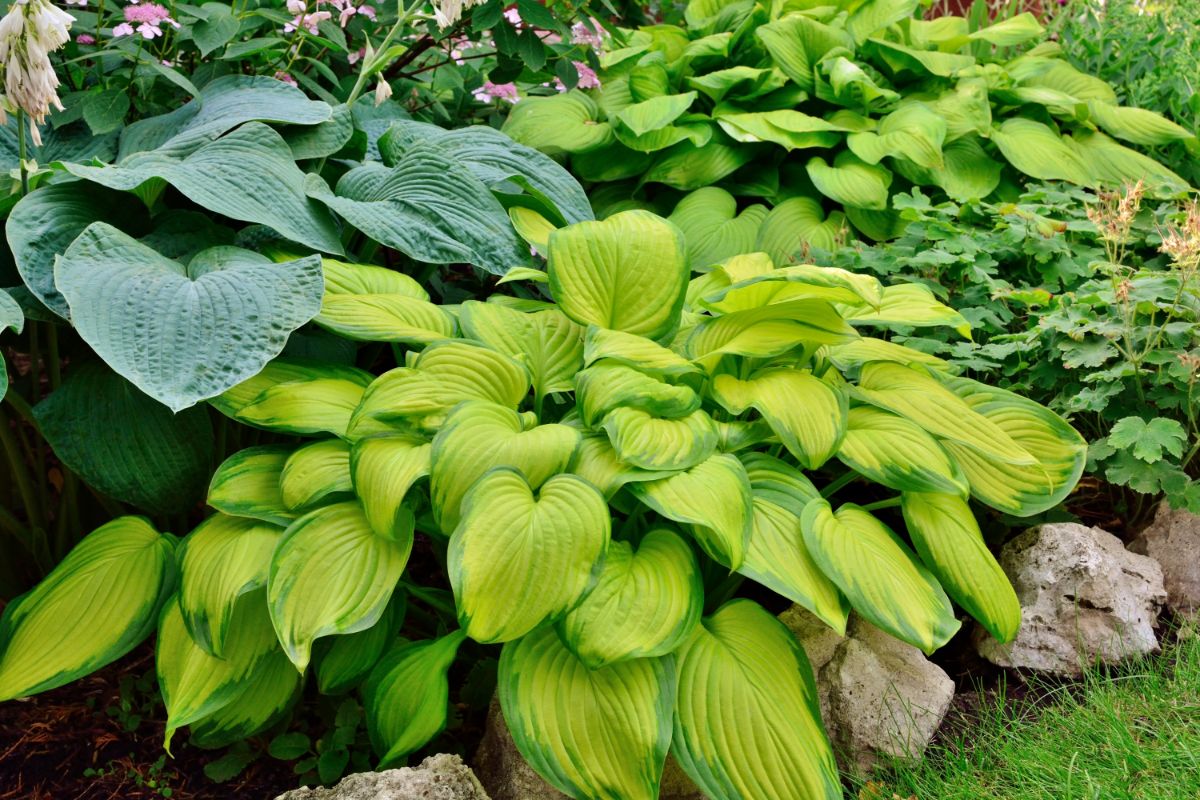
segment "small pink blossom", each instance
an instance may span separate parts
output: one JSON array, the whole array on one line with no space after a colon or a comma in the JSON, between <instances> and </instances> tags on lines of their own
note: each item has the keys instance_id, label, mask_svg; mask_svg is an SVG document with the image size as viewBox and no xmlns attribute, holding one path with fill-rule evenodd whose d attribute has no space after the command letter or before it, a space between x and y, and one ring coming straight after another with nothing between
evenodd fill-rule
<instances>
[{"instance_id":1,"label":"small pink blossom","mask_svg":"<svg viewBox=\"0 0 1200 800\"><path fill-rule=\"evenodd\" d=\"M293 20L285 25L283 29L283 33L290 33L302 28L314 35L319 34L318 26L320 22L328 20L332 18L331 12L325 11L317 11L311 13L301 14L297 14Z\"/></svg>"},{"instance_id":2,"label":"small pink blossom","mask_svg":"<svg viewBox=\"0 0 1200 800\"><path fill-rule=\"evenodd\" d=\"M366 51L365 46L356 51L348 53L347 60L349 65L353 65L359 62L365 55Z\"/></svg>"},{"instance_id":3,"label":"small pink blossom","mask_svg":"<svg viewBox=\"0 0 1200 800\"><path fill-rule=\"evenodd\" d=\"M306 3L302 0L287 0L286 7L289 12L290 13L297 16L303 14L306 10Z\"/></svg>"},{"instance_id":4,"label":"small pink blossom","mask_svg":"<svg viewBox=\"0 0 1200 800\"><path fill-rule=\"evenodd\" d=\"M503 13L504 18L514 26L519 28L524 24L517 8L513 7L506 10Z\"/></svg>"},{"instance_id":5,"label":"small pink blossom","mask_svg":"<svg viewBox=\"0 0 1200 800\"><path fill-rule=\"evenodd\" d=\"M119 37L131 35L135 32L133 26L128 23L121 23L113 28L112 33L113 37Z\"/></svg>"},{"instance_id":6,"label":"small pink blossom","mask_svg":"<svg viewBox=\"0 0 1200 800\"><path fill-rule=\"evenodd\" d=\"M520 99L515 83L496 84L486 80L482 86L473 91L473 95L478 102L489 104L495 100L500 100L514 105Z\"/></svg>"},{"instance_id":7,"label":"small pink blossom","mask_svg":"<svg viewBox=\"0 0 1200 800\"><path fill-rule=\"evenodd\" d=\"M181 25L170 17L169 11L161 5L156 3L133 3L124 7L123 14L125 21L113 28L113 37L132 35L135 31L133 23L137 23L136 32L141 34L144 39L150 40L163 35L162 24L166 23L178 29Z\"/></svg>"},{"instance_id":8,"label":"small pink blossom","mask_svg":"<svg viewBox=\"0 0 1200 800\"><path fill-rule=\"evenodd\" d=\"M95 44L96 40L92 35L85 33L79 33L76 38L77 43L83 45L88 45Z\"/></svg>"},{"instance_id":9,"label":"small pink blossom","mask_svg":"<svg viewBox=\"0 0 1200 800\"><path fill-rule=\"evenodd\" d=\"M579 61L573 61L578 77L576 88L583 89L596 89L601 87L601 83L596 73L590 66L583 62ZM567 91L565 86L557 76L554 80L555 89L560 92Z\"/></svg>"},{"instance_id":10,"label":"small pink blossom","mask_svg":"<svg viewBox=\"0 0 1200 800\"><path fill-rule=\"evenodd\" d=\"M581 21L574 24L571 29L571 43L586 45L599 50L603 45L607 34L597 21L593 19L588 22Z\"/></svg>"},{"instance_id":11,"label":"small pink blossom","mask_svg":"<svg viewBox=\"0 0 1200 800\"><path fill-rule=\"evenodd\" d=\"M274 75L275 79L288 84L294 87L298 87L297 81L289 74L283 71L277 71Z\"/></svg>"}]
</instances>

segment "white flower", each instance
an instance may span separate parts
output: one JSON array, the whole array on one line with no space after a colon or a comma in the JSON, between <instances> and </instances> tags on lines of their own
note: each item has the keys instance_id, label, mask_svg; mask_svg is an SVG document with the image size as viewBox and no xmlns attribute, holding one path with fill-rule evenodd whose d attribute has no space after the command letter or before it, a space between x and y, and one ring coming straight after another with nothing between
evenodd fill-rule
<instances>
[{"instance_id":1,"label":"white flower","mask_svg":"<svg viewBox=\"0 0 1200 800\"><path fill-rule=\"evenodd\" d=\"M471 7L481 4L487 0L434 0L434 12L435 20L440 28L448 28L461 18L463 12Z\"/></svg>"},{"instance_id":2,"label":"white flower","mask_svg":"<svg viewBox=\"0 0 1200 800\"><path fill-rule=\"evenodd\" d=\"M378 106L391 97L393 93L391 86L387 81L381 78L378 82L374 93L375 105Z\"/></svg>"},{"instance_id":3,"label":"white flower","mask_svg":"<svg viewBox=\"0 0 1200 800\"><path fill-rule=\"evenodd\" d=\"M45 0L14 0L8 12L0 22L0 64L4 71L4 83L8 101L30 116L30 130L34 144L41 145L41 139L38 127L43 122L51 107L63 110L56 91L59 83L48 55L70 39L69 29L74 20L70 15Z\"/></svg>"}]
</instances>

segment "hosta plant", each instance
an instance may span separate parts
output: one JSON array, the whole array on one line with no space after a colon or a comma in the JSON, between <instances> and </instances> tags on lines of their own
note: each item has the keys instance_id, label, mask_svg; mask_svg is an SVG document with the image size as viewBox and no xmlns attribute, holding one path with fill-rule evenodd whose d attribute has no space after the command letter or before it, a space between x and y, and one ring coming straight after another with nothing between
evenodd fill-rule
<instances>
[{"instance_id":1,"label":"hosta plant","mask_svg":"<svg viewBox=\"0 0 1200 800\"><path fill-rule=\"evenodd\" d=\"M853 233L876 241L892 238L904 228L891 199L915 186L959 202L1009 194L1027 177L1096 186L1144 180L1154 195L1171 195L1188 189L1187 182L1136 148L1194 139L1195 134L1151 111L1120 106L1109 84L1071 67L1028 12L978 29L962 17L915 18L919 0L841 0L825 3L691 0L686 9L687 28L659 24L628 32L624 42L614 39L603 58L602 90L528 99L517 104L503 127L515 140L569 160L574 172L597 189L592 199L600 216L635 206L667 213L688 234L690 255L710 264L747 249L765 250L778 262L802 260L805 246L830 250Z\"/></svg>"},{"instance_id":2,"label":"hosta plant","mask_svg":"<svg viewBox=\"0 0 1200 800\"><path fill-rule=\"evenodd\" d=\"M309 677L326 693L359 687L377 755L386 766L419 749L447 722L448 672L465 640L499 647L498 699L519 750L551 784L574 798L654 798L668 751L702 790L712 798L833 798L842 796L806 656L786 628L748 595L756 584L804 607L840 632L850 611L929 653L961 627L954 603L1003 641L1013 637L1021 618L1016 597L981 536L969 501L1024 516L1057 504L1079 478L1087 446L1063 420L1029 400L949 373L943 361L886 341L890 326L947 326L967 334L965 321L918 286L883 286L875 278L809 265L778 267L763 253L740 254L705 272L691 272L682 235L672 223L642 210L564 226L539 227L514 210L548 267L510 272L506 279L544 285L544 299L499 294L453 306L436 306L419 283L395 270L326 259L319 326L351 340L394 344L400 365L378 375L350 364L281 358L211 402L238 422L300 439L241 450L218 467L207 498L215 513L179 542L132 517L90 535L46 581L9 607L1 627L0 699L64 684L125 652L157 626L157 670L172 733L187 725L194 741L211 746L262 732L282 719ZM395 611L398 593L420 608L444 579L453 592L453 621L437 638L408 639ZM285 264L299 254L274 251Z\"/></svg>"}]
</instances>

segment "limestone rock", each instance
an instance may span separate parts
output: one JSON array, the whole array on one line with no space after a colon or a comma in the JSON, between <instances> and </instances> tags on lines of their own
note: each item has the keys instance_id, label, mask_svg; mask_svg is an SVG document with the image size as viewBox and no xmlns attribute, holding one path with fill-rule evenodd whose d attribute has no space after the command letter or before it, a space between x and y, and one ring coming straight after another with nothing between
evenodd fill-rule
<instances>
[{"instance_id":1,"label":"limestone rock","mask_svg":"<svg viewBox=\"0 0 1200 800\"><path fill-rule=\"evenodd\" d=\"M814 667L823 720L839 761L848 769L865 772L880 758L919 759L940 725L954 696L954 683L942 669L928 660L919 649L907 644L853 616L844 638L795 605L779 617L796 634Z\"/></svg>"},{"instance_id":2,"label":"limestone rock","mask_svg":"<svg viewBox=\"0 0 1200 800\"><path fill-rule=\"evenodd\" d=\"M1168 608L1178 614L1194 617L1200 610L1200 517L1187 511L1171 509L1165 500L1158 507L1154 521L1130 543L1129 550L1156 560L1162 569Z\"/></svg>"},{"instance_id":3,"label":"limestone rock","mask_svg":"<svg viewBox=\"0 0 1200 800\"><path fill-rule=\"evenodd\" d=\"M1153 559L1127 551L1116 537L1100 529L1073 523L1046 523L1023 532L1003 547L998 560L1014 586L1023 610L1021 627L1013 643L1001 644L977 626L972 638L980 655L997 665L1072 675L1080 675L1084 666L1098 660L1111 664L1130 656L1158 651L1158 642L1153 628L1166 597L1162 569Z\"/></svg>"},{"instance_id":4,"label":"limestone rock","mask_svg":"<svg viewBox=\"0 0 1200 800\"><path fill-rule=\"evenodd\" d=\"M361 773L348 776L331 788L308 788L293 790L279 796L275 800L489 800L488 795L469 768L455 755L439 754L427 758L418 766L373 773Z\"/></svg>"}]
</instances>

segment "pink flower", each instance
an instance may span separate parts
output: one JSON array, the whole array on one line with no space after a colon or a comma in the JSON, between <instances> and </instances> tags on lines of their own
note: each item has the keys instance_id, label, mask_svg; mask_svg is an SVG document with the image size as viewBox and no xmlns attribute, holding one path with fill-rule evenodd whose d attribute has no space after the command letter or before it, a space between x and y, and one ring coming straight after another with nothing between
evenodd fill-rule
<instances>
[{"instance_id":1,"label":"pink flower","mask_svg":"<svg viewBox=\"0 0 1200 800\"><path fill-rule=\"evenodd\" d=\"M288 73L281 71L277 71L274 75L275 79L288 84L294 87L298 87L297 81Z\"/></svg>"},{"instance_id":2,"label":"pink flower","mask_svg":"<svg viewBox=\"0 0 1200 800\"><path fill-rule=\"evenodd\" d=\"M519 99L518 91L515 83L495 84L490 81L485 81L481 87L473 91L473 95L478 102L488 104L495 100L501 100L514 105Z\"/></svg>"},{"instance_id":3,"label":"pink flower","mask_svg":"<svg viewBox=\"0 0 1200 800\"><path fill-rule=\"evenodd\" d=\"M86 33L77 34L76 40L78 44L87 45L95 44L95 37Z\"/></svg>"},{"instance_id":4,"label":"pink flower","mask_svg":"<svg viewBox=\"0 0 1200 800\"><path fill-rule=\"evenodd\" d=\"M606 33L599 23L593 19L588 22L581 21L574 24L571 29L572 37L570 41L574 44L583 44L598 49L603 46Z\"/></svg>"},{"instance_id":5,"label":"pink flower","mask_svg":"<svg viewBox=\"0 0 1200 800\"><path fill-rule=\"evenodd\" d=\"M121 23L113 28L112 33L113 37L118 37L131 35L135 32L133 26L128 23Z\"/></svg>"},{"instance_id":6,"label":"pink flower","mask_svg":"<svg viewBox=\"0 0 1200 800\"><path fill-rule=\"evenodd\" d=\"M124 7L123 12L125 22L113 28L113 37L132 35L135 30L132 23L138 23L136 30L145 39L150 40L163 35L161 24L166 23L178 29L181 25L171 18L167 9L158 3L132 4Z\"/></svg>"},{"instance_id":7,"label":"pink flower","mask_svg":"<svg viewBox=\"0 0 1200 800\"><path fill-rule=\"evenodd\" d=\"M504 18L516 27L521 27L523 23L522 19L517 8L513 7L506 10L503 13Z\"/></svg>"},{"instance_id":8,"label":"pink flower","mask_svg":"<svg viewBox=\"0 0 1200 800\"><path fill-rule=\"evenodd\" d=\"M577 61L573 61L578 77L576 88L583 89L595 89L601 87L601 83L595 71L584 62ZM555 89L560 92L567 91L565 86L557 76L554 80Z\"/></svg>"},{"instance_id":9,"label":"pink flower","mask_svg":"<svg viewBox=\"0 0 1200 800\"><path fill-rule=\"evenodd\" d=\"M302 14L297 14L293 20L285 25L283 29L283 33L290 33L302 28L306 30L311 34L315 35L319 32L318 27L319 23L332 18L331 12L325 11L318 11L310 13Z\"/></svg>"},{"instance_id":10,"label":"pink flower","mask_svg":"<svg viewBox=\"0 0 1200 800\"><path fill-rule=\"evenodd\" d=\"M302 0L287 0L286 6L289 12L290 13L297 16L303 14L306 9L306 3Z\"/></svg>"},{"instance_id":11,"label":"pink flower","mask_svg":"<svg viewBox=\"0 0 1200 800\"><path fill-rule=\"evenodd\" d=\"M365 55L365 46L356 51L350 52L347 56L348 64L353 65L360 61Z\"/></svg>"}]
</instances>

